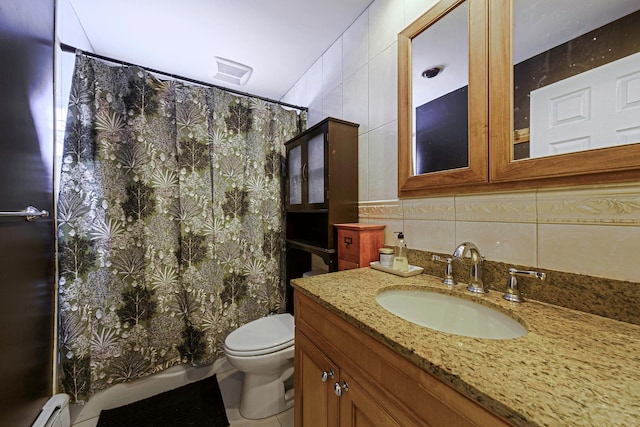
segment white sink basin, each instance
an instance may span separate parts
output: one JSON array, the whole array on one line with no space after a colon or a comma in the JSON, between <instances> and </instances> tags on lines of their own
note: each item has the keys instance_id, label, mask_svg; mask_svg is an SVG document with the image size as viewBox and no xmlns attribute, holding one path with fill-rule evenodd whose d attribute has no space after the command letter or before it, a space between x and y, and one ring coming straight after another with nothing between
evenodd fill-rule
<instances>
[{"instance_id":1,"label":"white sink basin","mask_svg":"<svg viewBox=\"0 0 640 427\"><path fill-rule=\"evenodd\" d=\"M516 320L501 312L471 301L449 295L419 290L402 290L386 290L376 296L376 300L383 308L400 317L413 323L443 332L470 337L492 339L508 339L520 337L527 334L527 330Z\"/></svg>"}]
</instances>

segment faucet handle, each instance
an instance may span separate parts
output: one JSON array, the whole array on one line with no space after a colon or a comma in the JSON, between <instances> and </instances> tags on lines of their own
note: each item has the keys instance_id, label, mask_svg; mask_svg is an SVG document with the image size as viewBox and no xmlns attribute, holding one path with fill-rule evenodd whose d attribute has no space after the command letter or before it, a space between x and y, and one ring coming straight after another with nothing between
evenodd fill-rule
<instances>
[{"instance_id":1,"label":"faucet handle","mask_svg":"<svg viewBox=\"0 0 640 427\"><path fill-rule=\"evenodd\" d=\"M449 287L453 287L457 284L453 277L453 270L452 263L453 259L449 257L445 258L438 256L440 255L432 255L432 260L434 261L446 263L445 275L443 279L442 283Z\"/></svg>"},{"instance_id":2,"label":"faucet handle","mask_svg":"<svg viewBox=\"0 0 640 427\"><path fill-rule=\"evenodd\" d=\"M521 270L516 269L512 267L509 270L509 277L507 287L507 292L503 296L504 299L513 302L519 303L523 301L518 287L517 280L516 276L532 276L540 280L544 280L546 278L546 274L542 272Z\"/></svg>"}]
</instances>

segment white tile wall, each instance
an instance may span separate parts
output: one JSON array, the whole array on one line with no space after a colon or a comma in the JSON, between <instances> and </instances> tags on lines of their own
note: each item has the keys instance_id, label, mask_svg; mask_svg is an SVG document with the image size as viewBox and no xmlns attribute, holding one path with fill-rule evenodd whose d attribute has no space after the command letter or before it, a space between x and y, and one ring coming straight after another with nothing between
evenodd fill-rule
<instances>
[{"instance_id":1,"label":"white tile wall","mask_svg":"<svg viewBox=\"0 0 640 427\"><path fill-rule=\"evenodd\" d=\"M369 64L369 127L372 131L397 119L397 43L394 43L371 60Z\"/></svg>"},{"instance_id":2,"label":"white tile wall","mask_svg":"<svg viewBox=\"0 0 640 427\"><path fill-rule=\"evenodd\" d=\"M405 230L409 248L445 253L452 252L456 244L469 239L478 244L487 258L495 261L640 282L640 271L637 262L640 245L640 182L625 185L463 196L397 200L397 34L438 0L375 0L368 8L300 79L283 99L292 104L309 106L308 127L330 115L359 123L359 180L360 222L387 224L385 238L387 245L395 241L394 231Z\"/></svg>"},{"instance_id":3,"label":"white tile wall","mask_svg":"<svg viewBox=\"0 0 640 427\"><path fill-rule=\"evenodd\" d=\"M368 134L369 138L368 144L369 148L368 183L368 191L369 199L374 200L389 200L397 197L397 124L395 121L372 131Z\"/></svg>"},{"instance_id":4,"label":"white tile wall","mask_svg":"<svg viewBox=\"0 0 640 427\"><path fill-rule=\"evenodd\" d=\"M358 183L359 201L364 201L369 200L369 194L368 190L369 186L369 172L368 167L358 167ZM369 165L369 147L368 143L369 135L366 133L359 136L358 147L358 161L359 165Z\"/></svg>"},{"instance_id":5,"label":"white tile wall","mask_svg":"<svg viewBox=\"0 0 640 427\"><path fill-rule=\"evenodd\" d=\"M342 83L342 63L343 59L342 38L340 38L322 55L322 74L323 78L322 83L322 87L323 93L327 93L333 91L336 87Z\"/></svg>"},{"instance_id":6,"label":"white tile wall","mask_svg":"<svg viewBox=\"0 0 640 427\"><path fill-rule=\"evenodd\" d=\"M368 65L365 65L345 79L343 85L343 119L351 121L360 125L358 129L359 135L366 135L369 131L369 69Z\"/></svg>"},{"instance_id":7,"label":"white tile wall","mask_svg":"<svg viewBox=\"0 0 640 427\"><path fill-rule=\"evenodd\" d=\"M322 100L322 109L323 117L330 117L343 118L343 86L344 85L340 84L331 91L325 93Z\"/></svg>"},{"instance_id":8,"label":"white tile wall","mask_svg":"<svg viewBox=\"0 0 640 427\"><path fill-rule=\"evenodd\" d=\"M397 34L405 27L404 22L404 1L400 0L376 0L369 6L369 60L372 60L397 41Z\"/></svg>"},{"instance_id":9,"label":"white tile wall","mask_svg":"<svg viewBox=\"0 0 640 427\"><path fill-rule=\"evenodd\" d=\"M343 77L346 79L366 65L368 62L368 47L369 39L368 35L369 23L369 12L368 9L363 13L354 22L345 32L342 37L343 55Z\"/></svg>"},{"instance_id":10,"label":"white tile wall","mask_svg":"<svg viewBox=\"0 0 640 427\"><path fill-rule=\"evenodd\" d=\"M307 87L306 96L307 105L310 105L321 100L322 94L323 70L323 58L321 57L310 67L306 74Z\"/></svg>"}]
</instances>

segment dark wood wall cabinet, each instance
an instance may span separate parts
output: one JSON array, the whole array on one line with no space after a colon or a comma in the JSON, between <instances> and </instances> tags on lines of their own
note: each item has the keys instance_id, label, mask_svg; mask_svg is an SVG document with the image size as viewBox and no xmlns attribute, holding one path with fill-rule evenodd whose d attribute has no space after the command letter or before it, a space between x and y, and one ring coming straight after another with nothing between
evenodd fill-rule
<instances>
[{"instance_id":1,"label":"dark wood wall cabinet","mask_svg":"<svg viewBox=\"0 0 640 427\"><path fill-rule=\"evenodd\" d=\"M311 254L318 255L327 265L329 271L337 271L336 233L333 225L337 223L352 223L358 221L358 124L332 118L327 118L286 143L287 169L285 194L286 220L287 266L286 272L287 298L291 309L292 293L289 282L292 278L301 277L304 272L311 270Z\"/></svg>"},{"instance_id":2,"label":"dark wood wall cabinet","mask_svg":"<svg viewBox=\"0 0 640 427\"><path fill-rule=\"evenodd\" d=\"M349 224L333 224L337 230L338 268L339 271L370 266L370 263L379 259L379 248L384 247L384 233L385 225L351 223Z\"/></svg>"}]
</instances>

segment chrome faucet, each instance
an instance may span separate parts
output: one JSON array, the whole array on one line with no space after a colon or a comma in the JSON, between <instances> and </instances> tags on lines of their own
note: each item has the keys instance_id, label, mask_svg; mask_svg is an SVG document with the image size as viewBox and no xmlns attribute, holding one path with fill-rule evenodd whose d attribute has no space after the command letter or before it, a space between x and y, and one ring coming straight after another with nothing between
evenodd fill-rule
<instances>
[{"instance_id":1,"label":"chrome faucet","mask_svg":"<svg viewBox=\"0 0 640 427\"><path fill-rule=\"evenodd\" d=\"M469 284L466 289L470 292L478 294L484 294L488 292L484 287L482 276L482 265L484 258L475 244L470 242L465 242L458 245L453 254L453 257L460 260L464 258L467 252L469 252L472 263L470 270L470 275Z\"/></svg>"},{"instance_id":2,"label":"chrome faucet","mask_svg":"<svg viewBox=\"0 0 640 427\"><path fill-rule=\"evenodd\" d=\"M446 258L441 257L438 255L432 254L432 260L434 261L446 263L446 268L444 277L442 281L447 287L451 288L457 284L453 276L453 272L452 263L453 259L448 257Z\"/></svg>"},{"instance_id":3,"label":"chrome faucet","mask_svg":"<svg viewBox=\"0 0 640 427\"><path fill-rule=\"evenodd\" d=\"M504 299L513 302L519 303L523 301L519 290L516 276L531 276L536 278L540 280L545 280L547 274L540 272L534 271L530 271L518 270L512 267L508 269L509 273L509 278L507 286L507 292L503 296Z\"/></svg>"}]
</instances>

